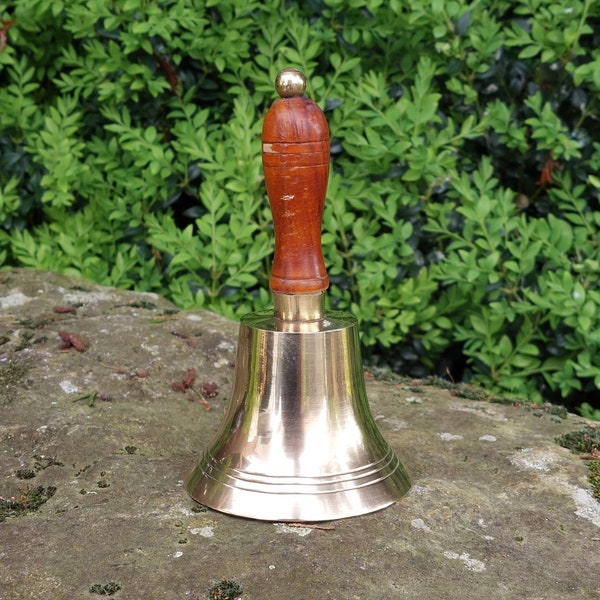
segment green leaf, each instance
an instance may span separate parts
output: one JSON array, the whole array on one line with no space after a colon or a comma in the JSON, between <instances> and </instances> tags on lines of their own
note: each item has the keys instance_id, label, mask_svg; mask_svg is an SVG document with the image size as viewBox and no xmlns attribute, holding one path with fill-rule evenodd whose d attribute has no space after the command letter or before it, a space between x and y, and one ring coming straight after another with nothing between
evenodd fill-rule
<instances>
[{"instance_id":1,"label":"green leaf","mask_svg":"<svg viewBox=\"0 0 600 600\"><path fill-rule=\"evenodd\" d=\"M532 58L536 56L540 53L541 49L539 46L533 45L529 45L519 52L519 58L522 59Z\"/></svg>"},{"instance_id":2,"label":"green leaf","mask_svg":"<svg viewBox=\"0 0 600 600\"><path fill-rule=\"evenodd\" d=\"M504 358L508 358L514 348L510 339L507 335L503 335L501 338L497 348L499 355Z\"/></svg>"}]
</instances>

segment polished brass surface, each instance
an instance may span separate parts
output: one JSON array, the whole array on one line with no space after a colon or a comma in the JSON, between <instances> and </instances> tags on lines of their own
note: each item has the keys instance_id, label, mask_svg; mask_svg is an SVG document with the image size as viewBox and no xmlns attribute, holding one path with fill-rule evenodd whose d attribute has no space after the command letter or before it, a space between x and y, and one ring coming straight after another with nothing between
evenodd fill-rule
<instances>
[{"instance_id":1,"label":"polished brass surface","mask_svg":"<svg viewBox=\"0 0 600 600\"><path fill-rule=\"evenodd\" d=\"M276 79L275 85L278 95L283 98L301 96L304 94L306 87L306 80L304 74L298 69L292 67L288 67L280 71Z\"/></svg>"},{"instance_id":2,"label":"polished brass surface","mask_svg":"<svg viewBox=\"0 0 600 600\"><path fill-rule=\"evenodd\" d=\"M187 491L199 502L223 512L258 519L277 521L314 521L336 519L375 511L391 504L408 491L410 482L400 462L380 434L370 411L363 379L356 320L350 315L333 311L325 313L313 332L281 331L281 322L271 310L243 316L240 328L234 387L226 417L219 433L186 481Z\"/></svg>"},{"instance_id":3,"label":"polished brass surface","mask_svg":"<svg viewBox=\"0 0 600 600\"><path fill-rule=\"evenodd\" d=\"M288 322L302 323L320 320L324 314L324 302L325 294L322 292L311 294L283 294L273 292L274 314L278 319Z\"/></svg>"}]
</instances>

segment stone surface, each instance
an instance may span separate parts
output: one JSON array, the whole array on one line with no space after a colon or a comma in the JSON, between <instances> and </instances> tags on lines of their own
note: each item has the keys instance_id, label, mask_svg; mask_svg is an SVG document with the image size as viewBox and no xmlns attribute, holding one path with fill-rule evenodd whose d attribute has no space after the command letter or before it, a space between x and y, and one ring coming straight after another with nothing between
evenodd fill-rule
<instances>
[{"instance_id":1,"label":"stone surface","mask_svg":"<svg viewBox=\"0 0 600 600\"><path fill-rule=\"evenodd\" d=\"M171 304L153 295L118 291L50 273L0 270L0 498L17 501L39 486L56 488L54 495L37 510L0 521L0 600L95 598L90 586L120 583L115 599L201 599L213 583L226 579L239 583L247 600L462 599L600 599L600 505L591 495L585 462L556 443L557 436L582 428L588 422L572 414L563 420L543 410L463 399L446 390L367 378L367 389L373 412L382 431L414 478L409 494L392 507L370 515L318 525L320 529L240 519L199 508L185 493L181 481L218 427L232 382L237 325L208 312L177 312ZM189 368L196 371L195 388L217 392L207 411L192 391L175 391Z\"/></svg>"}]
</instances>

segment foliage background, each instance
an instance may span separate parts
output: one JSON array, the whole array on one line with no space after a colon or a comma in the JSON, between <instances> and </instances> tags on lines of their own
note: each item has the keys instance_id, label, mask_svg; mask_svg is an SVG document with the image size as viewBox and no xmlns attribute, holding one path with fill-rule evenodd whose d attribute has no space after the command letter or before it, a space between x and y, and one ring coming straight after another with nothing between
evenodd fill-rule
<instances>
[{"instance_id":1,"label":"foliage background","mask_svg":"<svg viewBox=\"0 0 600 600\"><path fill-rule=\"evenodd\" d=\"M600 5L590 0L563 3L552 0L309 0L301 3L278 0L21 0L0 5L0 263L73 273L101 283L162 293L182 307L203 307L234 317L269 304L268 280L273 240L260 160L260 133L263 116L274 99L273 81L279 69L290 64L302 68L309 79L308 94L325 109L332 136L332 169L323 227L323 246L331 281L330 303L358 316L369 358L418 377L431 372L484 385L491 392L542 401L560 401L600 419L600 258L598 250L600 170Z\"/></svg>"}]
</instances>

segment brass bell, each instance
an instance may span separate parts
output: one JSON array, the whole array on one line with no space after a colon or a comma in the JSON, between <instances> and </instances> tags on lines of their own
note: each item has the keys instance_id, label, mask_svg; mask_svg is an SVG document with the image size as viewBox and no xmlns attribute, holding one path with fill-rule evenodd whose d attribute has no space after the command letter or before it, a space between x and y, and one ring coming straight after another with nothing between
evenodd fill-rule
<instances>
[{"instance_id":1,"label":"brass bell","mask_svg":"<svg viewBox=\"0 0 600 600\"><path fill-rule=\"evenodd\" d=\"M227 412L219 432L184 483L193 499L220 512L269 521L314 521L338 519L377 511L395 502L410 489L410 481L400 461L380 434L369 407L362 369L357 320L347 313L324 310L324 294L329 284L321 249L321 223L329 170L329 136L326 118L316 103L304 96L306 80L300 71L290 68L282 70L275 81L279 98L265 116L262 138L262 151L265 180L274 220L275 252L270 284L275 308L246 315L241 320L233 388Z\"/></svg>"}]
</instances>

